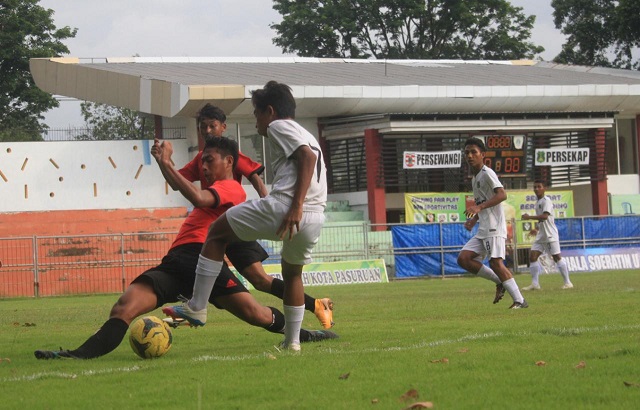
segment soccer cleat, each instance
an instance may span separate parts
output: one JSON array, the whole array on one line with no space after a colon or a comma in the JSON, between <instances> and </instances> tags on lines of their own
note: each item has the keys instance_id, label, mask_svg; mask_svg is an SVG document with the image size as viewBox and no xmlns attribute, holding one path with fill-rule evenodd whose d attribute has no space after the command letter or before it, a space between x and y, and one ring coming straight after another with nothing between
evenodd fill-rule
<instances>
[{"instance_id":1,"label":"soccer cleat","mask_svg":"<svg viewBox=\"0 0 640 410\"><path fill-rule=\"evenodd\" d=\"M541 287L538 285L531 284L531 285L521 288L521 290L526 291L537 290L541 290Z\"/></svg>"},{"instance_id":2,"label":"soccer cleat","mask_svg":"<svg viewBox=\"0 0 640 410\"><path fill-rule=\"evenodd\" d=\"M521 302L515 302L508 308L511 309L519 309L528 308L529 306L525 299Z\"/></svg>"},{"instance_id":3,"label":"soccer cleat","mask_svg":"<svg viewBox=\"0 0 640 410\"><path fill-rule=\"evenodd\" d=\"M495 296L493 302L493 304L497 304L503 297L505 293L505 290L503 285L502 284L498 284L497 286L496 284L496 291Z\"/></svg>"},{"instance_id":4,"label":"soccer cleat","mask_svg":"<svg viewBox=\"0 0 640 410\"><path fill-rule=\"evenodd\" d=\"M564 284L561 289L572 289L574 287L572 283L566 283L568 284Z\"/></svg>"},{"instance_id":5,"label":"soccer cleat","mask_svg":"<svg viewBox=\"0 0 640 410\"><path fill-rule=\"evenodd\" d=\"M34 351L34 354L37 359L41 359L45 360L52 359L71 358L72 359L81 359L73 355L68 350L64 350L61 348L57 351L45 350L38 350Z\"/></svg>"},{"instance_id":6,"label":"soccer cleat","mask_svg":"<svg viewBox=\"0 0 640 410\"><path fill-rule=\"evenodd\" d=\"M310 338L309 342L318 342L320 341L339 338L339 336L334 332L326 330L311 330L307 331L310 333Z\"/></svg>"},{"instance_id":7,"label":"soccer cleat","mask_svg":"<svg viewBox=\"0 0 640 410\"><path fill-rule=\"evenodd\" d=\"M207 320L207 308L197 311L193 311L185 301L183 304L175 306L170 306L162 308L162 312L166 315L172 317L174 320L179 319L183 319L189 322L190 325L196 327L205 325Z\"/></svg>"},{"instance_id":8,"label":"soccer cleat","mask_svg":"<svg viewBox=\"0 0 640 410\"><path fill-rule=\"evenodd\" d=\"M314 313L325 329L328 329L334 326L333 318L333 313L332 313L334 305L332 300L328 298L324 298L320 299L316 299Z\"/></svg>"},{"instance_id":9,"label":"soccer cleat","mask_svg":"<svg viewBox=\"0 0 640 410\"><path fill-rule=\"evenodd\" d=\"M175 328L176 328L182 325L189 325L189 322L184 319L180 318L176 318L168 317L166 318L162 318L163 322L167 323L170 327Z\"/></svg>"},{"instance_id":10,"label":"soccer cleat","mask_svg":"<svg viewBox=\"0 0 640 410\"><path fill-rule=\"evenodd\" d=\"M300 353L301 351L301 347L299 343L287 343L283 341L275 348L279 351L289 351L293 353Z\"/></svg>"}]
</instances>

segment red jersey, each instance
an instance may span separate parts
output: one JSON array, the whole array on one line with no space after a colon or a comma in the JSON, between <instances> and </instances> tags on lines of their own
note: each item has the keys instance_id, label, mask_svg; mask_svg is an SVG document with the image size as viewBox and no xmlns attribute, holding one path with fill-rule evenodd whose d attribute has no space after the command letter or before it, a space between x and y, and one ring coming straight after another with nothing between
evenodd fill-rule
<instances>
[{"instance_id":1,"label":"red jersey","mask_svg":"<svg viewBox=\"0 0 640 410\"><path fill-rule=\"evenodd\" d=\"M228 209L235 205L242 203L246 200L246 193L240 184L235 180L230 179L213 182L215 183L207 188L218 200L218 205L214 208L202 208L196 207L186 218L181 226L178 234L171 247L172 248L183 244L192 243L204 243L207 236L209 226Z\"/></svg>"},{"instance_id":2,"label":"red jersey","mask_svg":"<svg viewBox=\"0 0 640 410\"><path fill-rule=\"evenodd\" d=\"M202 168L202 151L200 151L195 158L178 171L181 175L191 182L200 181L201 187L202 189L206 189L209 185L204 175ZM254 161L247 156L239 152L238 159L234 171L234 177L240 184L243 176L247 178L254 174L259 174L264 171L264 166Z\"/></svg>"}]
</instances>

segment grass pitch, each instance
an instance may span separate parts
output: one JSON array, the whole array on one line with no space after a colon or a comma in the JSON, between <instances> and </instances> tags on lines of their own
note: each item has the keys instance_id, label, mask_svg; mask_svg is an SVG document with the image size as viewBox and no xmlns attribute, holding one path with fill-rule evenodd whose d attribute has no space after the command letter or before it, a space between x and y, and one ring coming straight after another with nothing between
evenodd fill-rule
<instances>
[{"instance_id":1,"label":"grass pitch","mask_svg":"<svg viewBox=\"0 0 640 410\"><path fill-rule=\"evenodd\" d=\"M568 409L579 408L636 409L640 402L640 271L573 273L574 290L561 290L562 279L557 275L541 275L542 291L525 293L530 309L508 310L510 296L493 306L494 285L480 278L467 278L397 281L393 283L306 288L311 295L334 299L337 340L303 345L302 355L279 353L274 347L282 338L244 323L210 306L209 321L206 327L195 329L184 327L173 330L174 345L166 356L153 360L140 360L129 347L128 338L112 353L96 360L35 360L34 349L76 348L103 323L118 295L57 298L0 300L0 409L134 408L199 409L405 409L417 403L431 403L435 409ZM254 295L263 303L281 307L281 301L255 291ZM303 326L309 328L320 328L314 316L307 312ZM515 277L521 287L530 284L529 275Z\"/></svg>"}]
</instances>

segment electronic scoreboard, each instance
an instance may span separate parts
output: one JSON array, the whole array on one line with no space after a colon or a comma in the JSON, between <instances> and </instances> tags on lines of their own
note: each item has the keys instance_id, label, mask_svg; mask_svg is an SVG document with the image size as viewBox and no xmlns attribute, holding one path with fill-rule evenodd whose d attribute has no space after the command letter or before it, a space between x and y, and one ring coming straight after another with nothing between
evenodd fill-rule
<instances>
[{"instance_id":1,"label":"electronic scoreboard","mask_svg":"<svg viewBox=\"0 0 640 410\"><path fill-rule=\"evenodd\" d=\"M483 140L487 149L484 161L486 165L492 169L499 177L521 177L526 176L526 135L480 135L475 137Z\"/></svg>"}]
</instances>

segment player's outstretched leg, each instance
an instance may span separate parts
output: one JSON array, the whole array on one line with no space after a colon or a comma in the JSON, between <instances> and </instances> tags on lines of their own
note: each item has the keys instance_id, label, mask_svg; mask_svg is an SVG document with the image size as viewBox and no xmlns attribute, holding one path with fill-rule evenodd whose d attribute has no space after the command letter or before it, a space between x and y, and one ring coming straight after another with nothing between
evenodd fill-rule
<instances>
[{"instance_id":1,"label":"player's outstretched leg","mask_svg":"<svg viewBox=\"0 0 640 410\"><path fill-rule=\"evenodd\" d=\"M190 325L196 327L205 325L207 320L207 308L199 310L192 310L189 306L187 300L180 298L184 302L180 305L162 307L162 312L166 315L171 317L174 319L183 319L189 322Z\"/></svg>"}]
</instances>

